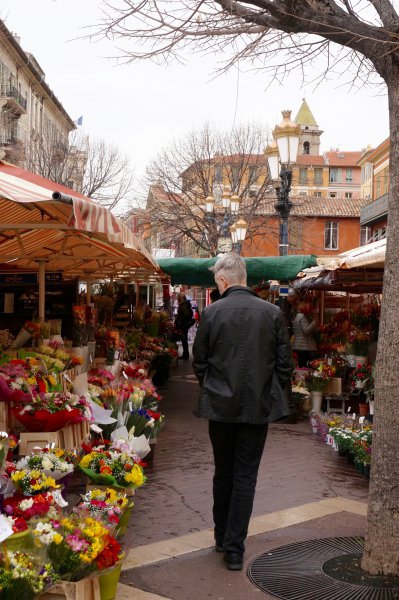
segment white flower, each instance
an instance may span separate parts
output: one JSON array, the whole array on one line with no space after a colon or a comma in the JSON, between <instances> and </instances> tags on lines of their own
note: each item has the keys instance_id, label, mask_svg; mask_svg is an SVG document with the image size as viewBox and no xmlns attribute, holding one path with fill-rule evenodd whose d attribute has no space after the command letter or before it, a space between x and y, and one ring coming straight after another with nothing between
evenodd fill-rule
<instances>
[{"instance_id":1,"label":"white flower","mask_svg":"<svg viewBox=\"0 0 399 600\"><path fill-rule=\"evenodd\" d=\"M48 458L47 456L42 459L42 468L46 470L52 470L54 466L53 462L51 461L49 457Z\"/></svg>"},{"instance_id":2,"label":"white flower","mask_svg":"<svg viewBox=\"0 0 399 600\"><path fill-rule=\"evenodd\" d=\"M32 507L32 506L34 502L32 498L28 498L30 499L23 500L19 503L21 504L19 505L21 510L24 511Z\"/></svg>"}]
</instances>

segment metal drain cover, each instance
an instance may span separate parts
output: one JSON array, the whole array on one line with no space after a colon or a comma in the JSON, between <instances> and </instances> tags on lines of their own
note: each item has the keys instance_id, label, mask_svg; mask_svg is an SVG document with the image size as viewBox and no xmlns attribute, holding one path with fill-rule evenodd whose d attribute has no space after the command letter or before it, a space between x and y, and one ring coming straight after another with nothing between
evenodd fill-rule
<instances>
[{"instance_id":1,"label":"metal drain cover","mask_svg":"<svg viewBox=\"0 0 399 600\"><path fill-rule=\"evenodd\" d=\"M369 585L357 585L333 578L324 573L323 568L324 563L343 555L357 555L363 552L364 539L360 538L326 538L294 543L274 549L260 556L252 561L248 569L248 575L252 582L263 591L283 600L399 600L399 586L395 583L390 587L376 587Z\"/></svg>"}]
</instances>

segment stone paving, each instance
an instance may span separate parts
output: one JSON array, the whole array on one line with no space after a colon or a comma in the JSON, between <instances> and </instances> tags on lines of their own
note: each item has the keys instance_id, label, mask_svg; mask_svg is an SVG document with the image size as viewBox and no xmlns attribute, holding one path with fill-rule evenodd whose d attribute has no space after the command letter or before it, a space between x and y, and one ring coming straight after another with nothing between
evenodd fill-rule
<instances>
[{"instance_id":1,"label":"stone paving","mask_svg":"<svg viewBox=\"0 0 399 600\"><path fill-rule=\"evenodd\" d=\"M264 598L268 596L253 586L244 571L237 573L227 571L220 556L213 551L211 504L212 455L207 433L207 422L193 416L199 391L191 366L191 361L179 361L178 368L172 369L170 381L158 391L163 395L162 410L166 416L166 424L159 437L152 468L147 469L148 481L144 489L138 490L126 540L131 549L125 562L118 598L133 598L140 600L167 598L174 600ZM312 432L307 419L295 424L272 424L260 470L246 553L246 564L269 548L304 539L335 536L364 535L368 482Z\"/></svg>"}]
</instances>

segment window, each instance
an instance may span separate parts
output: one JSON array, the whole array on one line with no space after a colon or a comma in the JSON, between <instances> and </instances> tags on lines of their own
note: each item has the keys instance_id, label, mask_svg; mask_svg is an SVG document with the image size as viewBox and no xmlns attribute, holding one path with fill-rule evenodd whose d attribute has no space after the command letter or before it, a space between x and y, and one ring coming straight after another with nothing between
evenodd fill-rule
<instances>
[{"instance_id":1,"label":"window","mask_svg":"<svg viewBox=\"0 0 399 600\"><path fill-rule=\"evenodd\" d=\"M365 226L361 226L360 231L360 246L367 244L370 240L371 236L371 227Z\"/></svg>"},{"instance_id":2,"label":"window","mask_svg":"<svg viewBox=\"0 0 399 600\"><path fill-rule=\"evenodd\" d=\"M329 179L330 183L341 183L342 181L342 168L330 168L330 177Z\"/></svg>"},{"instance_id":3,"label":"window","mask_svg":"<svg viewBox=\"0 0 399 600\"><path fill-rule=\"evenodd\" d=\"M250 166L249 169L248 181L249 185L255 184L257 182L258 176L257 167L255 166Z\"/></svg>"},{"instance_id":4,"label":"window","mask_svg":"<svg viewBox=\"0 0 399 600\"><path fill-rule=\"evenodd\" d=\"M314 171L314 184L317 185L321 185L323 182L323 169L321 168L315 168Z\"/></svg>"},{"instance_id":5,"label":"window","mask_svg":"<svg viewBox=\"0 0 399 600\"><path fill-rule=\"evenodd\" d=\"M325 222L324 243L324 250L338 250L338 222Z\"/></svg>"},{"instance_id":6,"label":"window","mask_svg":"<svg viewBox=\"0 0 399 600\"><path fill-rule=\"evenodd\" d=\"M232 192L237 192L238 190L240 179L240 168L235 166L236 167L232 167L231 175L232 179L231 184L232 182L231 188L232 186Z\"/></svg>"},{"instance_id":7,"label":"window","mask_svg":"<svg viewBox=\"0 0 399 600\"><path fill-rule=\"evenodd\" d=\"M314 193L314 196L317 197L322 197L322 193L318 191Z\"/></svg>"},{"instance_id":8,"label":"window","mask_svg":"<svg viewBox=\"0 0 399 600\"><path fill-rule=\"evenodd\" d=\"M302 191L297 195L302 196L307 196L307 192L306 191Z\"/></svg>"},{"instance_id":9,"label":"window","mask_svg":"<svg viewBox=\"0 0 399 600\"><path fill-rule=\"evenodd\" d=\"M337 197L337 193L335 192L329 192L329 197L331 198L335 198Z\"/></svg>"},{"instance_id":10,"label":"window","mask_svg":"<svg viewBox=\"0 0 399 600\"><path fill-rule=\"evenodd\" d=\"M215 165L214 170L214 179L215 183L221 183L222 181L222 165Z\"/></svg>"},{"instance_id":11,"label":"window","mask_svg":"<svg viewBox=\"0 0 399 600\"><path fill-rule=\"evenodd\" d=\"M307 184L308 182L308 169L306 168L300 168L299 171L299 184Z\"/></svg>"},{"instance_id":12,"label":"window","mask_svg":"<svg viewBox=\"0 0 399 600\"><path fill-rule=\"evenodd\" d=\"M352 182L353 180L353 169L349 167L347 167L346 170L346 182Z\"/></svg>"},{"instance_id":13,"label":"window","mask_svg":"<svg viewBox=\"0 0 399 600\"><path fill-rule=\"evenodd\" d=\"M352 197L352 192L345 192L345 198L347 199L351 199Z\"/></svg>"},{"instance_id":14,"label":"window","mask_svg":"<svg viewBox=\"0 0 399 600\"><path fill-rule=\"evenodd\" d=\"M303 154L308 155L310 154L310 143L309 141L305 141L303 144Z\"/></svg>"},{"instance_id":15,"label":"window","mask_svg":"<svg viewBox=\"0 0 399 600\"><path fill-rule=\"evenodd\" d=\"M374 232L373 238L375 241L380 240L386 238L387 230L386 232L386 227L383 227L376 229Z\"/></svg>"}]
</instances>

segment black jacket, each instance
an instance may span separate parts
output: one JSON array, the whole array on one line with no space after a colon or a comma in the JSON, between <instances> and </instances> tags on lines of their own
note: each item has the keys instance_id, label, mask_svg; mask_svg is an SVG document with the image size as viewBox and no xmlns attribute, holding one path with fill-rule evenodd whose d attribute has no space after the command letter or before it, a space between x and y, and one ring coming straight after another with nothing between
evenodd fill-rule
<instances>
[{"instance_id":1,"label":"black jacket","mask_svg":"<svg viewBox=\"0 0 399 600\"><path fill-rule=\"evenodd\" d=\"M193 348L193 368L201 386L198 416L221 422L242 422L254 424L260 424L273 421L289 414L288 405L284 397L282 388L288 384L293 370L291 346L283 314L279 308L261 299L248 288L240 286L232 286L222 295L221 299L209 306L203 311Z\"/></svg>"},{"instance_id":2,"label":"black jacket","mask_svg":"<svg viewBox=\"0 0 399 600\"><path fill-rule=\"evenodd\" d=\"M175 320L175 325L177 329L182 330L188 330L195 322L191 303L188 299L178 304L178 309L177 314Z\"/></svg>"}]
</instances>

